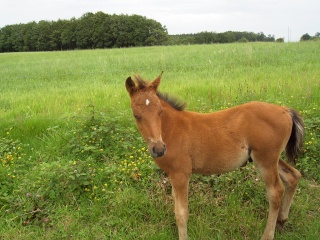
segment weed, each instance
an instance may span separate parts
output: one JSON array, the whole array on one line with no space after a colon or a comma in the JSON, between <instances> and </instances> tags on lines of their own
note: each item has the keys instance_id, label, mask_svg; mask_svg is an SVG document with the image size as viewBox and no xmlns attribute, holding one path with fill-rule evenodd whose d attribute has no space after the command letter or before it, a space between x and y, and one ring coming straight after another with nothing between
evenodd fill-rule
<instances>
[{"instance_id":1,"label":"weed","mask_svg":"<svg viewBox=\"0 0 320 240\"><path fill-rule=\"evenodd\" d=\"M23 150L24 146L19 140L12 139L11 134L13 127L10 127L4 131L3 137L0 140L0 165L1 163L0 170L0 200L5 201L7 197L10 197L15 186L16 182L20 180L20 168L23 163L25 156L25 154Z\"/></svg>"}]
</instances>

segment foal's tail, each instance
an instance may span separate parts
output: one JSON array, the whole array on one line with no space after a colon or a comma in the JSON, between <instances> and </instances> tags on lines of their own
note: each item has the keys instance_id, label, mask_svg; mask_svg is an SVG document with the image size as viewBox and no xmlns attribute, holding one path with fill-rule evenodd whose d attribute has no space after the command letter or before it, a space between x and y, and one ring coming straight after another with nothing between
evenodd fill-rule
<instances>
[{"instance_id":1,"label":"foal's tail","mask_svg":"<svg viewBox=\"0 0 320 240\"><path fill-rule=\"evenodd\" d=\"M305 130L304 132L304 124L302 118L298 112L294 110L290 109L289 108L289 113L292 119L293 124L292 129L291 135L289 139L288 143L286 147L286 154L287 158L290 163L294 164L297 158L301 153L303 144Z\"/></svg>"}]
</instances>

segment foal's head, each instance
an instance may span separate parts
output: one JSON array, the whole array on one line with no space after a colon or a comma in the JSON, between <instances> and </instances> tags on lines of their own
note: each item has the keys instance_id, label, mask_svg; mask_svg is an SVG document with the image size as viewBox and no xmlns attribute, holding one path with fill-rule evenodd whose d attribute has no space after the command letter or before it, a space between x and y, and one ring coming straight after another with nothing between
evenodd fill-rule
<instances>
[{"instance_id":1,"label":"foal's head","mask_svg":"<svg viewBox=\"0 0 320 240\"><path fill-rule=\"evenodd\" d=\"M136 122L138 128L143 137L148 144L148 148L153 158L161 157L165 154L166 150L166 146L162 139L161 132L161 117L163 110L162 106L159 99L157 95L157 89L160 83L161 78L162 74L161 73L154 81L150 82L146 82L137 76L133 79L130 77L127 78L126 83L126 88L130 96L131 102L131 106Z\"/></svg>"}]
</instances>

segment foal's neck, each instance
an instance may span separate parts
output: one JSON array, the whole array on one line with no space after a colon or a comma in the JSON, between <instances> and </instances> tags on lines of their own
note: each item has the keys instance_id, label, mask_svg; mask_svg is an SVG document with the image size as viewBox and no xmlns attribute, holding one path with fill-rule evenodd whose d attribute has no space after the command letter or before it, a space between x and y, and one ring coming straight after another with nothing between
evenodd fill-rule
<instances>
[{"instance_id":1,"label":"foal's neck","mask_svg":"<svg viewBox=\"0 0 320 240\"><path fill-rule=\"evenodd\" d=\"M183 116L185 112L186 111L181 111L177 110L171 106L166 102L162 100L161 99L161 104L163 108L162 121L162 131L168 131L178 125L184 124L184 120Z\"/></svg>"}]
</instances>

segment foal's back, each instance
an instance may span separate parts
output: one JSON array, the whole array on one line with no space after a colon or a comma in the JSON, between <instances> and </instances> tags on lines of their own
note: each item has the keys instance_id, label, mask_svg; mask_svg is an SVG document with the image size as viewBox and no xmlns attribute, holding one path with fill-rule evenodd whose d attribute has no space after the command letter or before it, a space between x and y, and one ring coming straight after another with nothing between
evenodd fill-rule
<instances>
[{"instance_id":1,"label":"foal's back","mask_svg":"<svg viewBox=\"0 0 320 240\"><path fill-rule=\"evenodd\" d=\"M186 132L180 135L180 139L171 139L182 144L176 148L179 154L183 153L183 161L192 166L192 172L205 174L222 173L236 169L245 163L248 159L252 157L252 152L263 152L274 151L279 155L283 150L289 139L291 133L292 125L291 118L286 108L268 103L258 102L251 102L239 106L208 114L203 114L191 112L184 112L183 123L180 124L181 130ZM168 147L170 139L166 140Z\"/></svg>"}]
</instances>

